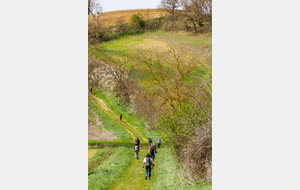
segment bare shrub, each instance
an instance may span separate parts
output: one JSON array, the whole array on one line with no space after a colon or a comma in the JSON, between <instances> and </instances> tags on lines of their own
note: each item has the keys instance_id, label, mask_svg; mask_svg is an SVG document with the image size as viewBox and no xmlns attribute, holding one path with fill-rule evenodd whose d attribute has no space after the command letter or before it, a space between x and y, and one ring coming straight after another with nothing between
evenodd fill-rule
<instances>
[{"instance_id":1,"label":"bare shrub","mask_svg":"<svg viewBox=\"0 0 300 190\"><path fill-rule=\"evenodd\" d=\"M160 121L158 128L165 132L167 141L171 144L175 151L175 154L179 162L183 163L187 168L184 175L181 172L181 177L184 177L188 184L197 181L204 181L211 182L212 178L212 107L211 86L210 88L211 81L210 77L204 78L199 76L192 79L194 88L190 88L194 95L190 97L190 101L186 104L182 106L181 110L171 115L164 116Z\"/></svg>"},{"instance_id":2,"label":"bare shrub","mask_svg":"<svg viewBox=\"0 0 300 190\"><path fill-rule=\"evenodd\" d=\"M108 85L114 88L110 88L111 91L115 91L120 98L122 102L126 103L130 103L135 91L139 89L137 82L132 78L133 72L133 65L129 65L128 62L129 58L124 57L122 58L117 58L113 56L105 54L101 49L95 48L93 52L89 52L92 54L89 58L89 85L95 85L96 88L100 90L108 86L106 82L112 82Z\"/></svg>"}]
</instances>

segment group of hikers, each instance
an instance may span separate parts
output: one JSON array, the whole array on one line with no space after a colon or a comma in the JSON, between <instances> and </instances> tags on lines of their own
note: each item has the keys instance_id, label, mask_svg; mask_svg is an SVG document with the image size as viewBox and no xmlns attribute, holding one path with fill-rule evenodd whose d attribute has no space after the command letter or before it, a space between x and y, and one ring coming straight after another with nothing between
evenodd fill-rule
<instances>
[{"instance_id":1,"label":"group of hikers","mask_svg":"<svg viewBox=\"0 0 300 190\"><path fill-rule=\"evenodd\" d=\"M146 181L148 177L150 181L151 175L151 169L154 169L155 164L153 162L155 158L155 154L157 154L157 152L155 144L153 141L153 138L151 137L152 138L148 138L149 142L149 154L148 152L145 158L144 158L142 167L143 169L145 165L146 174L145 179ZM135 154L135 158L138 159L139 159L139 155L138 154L140 150L140 140L137 136L137 139L135 141L136 143L134 148ZM158 137L157 144L159 148L161 144L161 139L159 138Z\"/></svg>"}]
</instances>

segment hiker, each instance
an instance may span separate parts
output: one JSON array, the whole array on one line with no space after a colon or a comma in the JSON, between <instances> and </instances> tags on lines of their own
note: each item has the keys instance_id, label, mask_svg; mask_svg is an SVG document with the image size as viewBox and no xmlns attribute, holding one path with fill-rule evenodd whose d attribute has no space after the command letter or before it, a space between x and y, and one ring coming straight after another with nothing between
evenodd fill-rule
<instances>
[{"instance_id":1,"label":"hiker","mask_svg":"<svg viewBox=\"0 0 300 190\"><path fill-rule=\"evenodd\" d=\"M139 145L140 144L136 143L134 148L135 154L135 158L138 159L139 159L138 155L140 148L139 150Z\"/></svg>"},{"instance_id":2,"label":"hiker","mask_svg":"<svg viewBox=\"0 0 300 190\"><path fill-rule=\"evenodd\" d=\"M147 139L149 139L149 146L151 146L153 141L152 142L152 137Z\"/></svg>"},{"instance_id":3,"label":"hiker","mask_svg":"<svg viewBox=\"0 0 300 190\"><path fill-rule=\"evenodd\" d=\"M122 113L120 113L120 121L122 121Z\"/></svg>"},{"instance_id":4,"label":"hiker","mask_svg":"<svg viewBox=\"0 0 300 190\"><path fill-rule=\"evenodd\" d=\"M135 141L138 145L139 147L140 141L138 137L137 138Z\"/></svg>"},{"instance_id":5,"label":"hiker","mask_svg":"<svg viewBox=\"0 0 300 190\"><path fill-rule=\"evenodd\" d=\"M90 90L92 94L92 86L90 89Z\"/></svg>"},{"instance_id":6,"label":"hiker","mask_svg":"<svg viewBox=\"0 0 300 190\"><path fill-rule=\"evenodd\" d=\"M158 147L159 148L160 148L161 140L159 137L157 141Z\"/></svg>"},{"instance_id":7,"label":"hiker","mask_svg":"<svg viewBox=\"0 0 300 190\"><path fill-rule=\"evenodd\" d=\"M154 160L155 158L155 154L157 153L155 143L154 143L149 147L149 151L152 159Z\"/></svg>"},{"instance_id":8,"label":"hiker","mask_svg":"<svg viewBox=\"0 0 300 190\"><path fill-rule=\"evenodd\" d=\"M152 165L154 170L155 163L154 165L153 160L154 159L150 158L150 154L148 153L146 156L146 157L143 162L142 168L144 168L145 165L146 175L145 180L147 180L147 176L148 176L147 174L149 173L149 181L151 177L151 171Z\"/></svg>"}]
</instances>

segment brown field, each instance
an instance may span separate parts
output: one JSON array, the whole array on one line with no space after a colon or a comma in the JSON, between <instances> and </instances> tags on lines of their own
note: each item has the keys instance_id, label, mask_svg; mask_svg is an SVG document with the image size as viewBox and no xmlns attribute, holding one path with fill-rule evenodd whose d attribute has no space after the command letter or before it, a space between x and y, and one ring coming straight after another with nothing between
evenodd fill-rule
<instances>
[{"instance_id":1,"label":"brown field","mask_svg":"<svg viewBox=\"0 0 300 190\"><path fill-rule=\"evenodd\" d=\"M99 18L95 18L91 15L89 15L89 19L94 20L100 21L101 24L103 24L103 26L110 26L118 24L121 21L123 21L123 23L129 23L130 21L130 17L134 14L140 13L141 14L144 16L144 20L146 20L154 18L158 18L162 13L163 17L166 13L161 9L133 9L131 10L127 10L115 11L105 12L100 14Z\"/></svg>"}]
</instances>

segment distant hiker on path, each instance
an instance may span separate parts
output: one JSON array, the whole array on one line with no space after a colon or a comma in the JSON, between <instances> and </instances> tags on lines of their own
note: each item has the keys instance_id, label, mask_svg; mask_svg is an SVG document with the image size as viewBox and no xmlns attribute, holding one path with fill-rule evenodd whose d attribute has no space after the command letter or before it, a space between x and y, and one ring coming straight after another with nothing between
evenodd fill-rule
<instances>
[{"instance_id":1,"label":"distant hiker on path","mask_svg":"<svg viewBox=\"0 0 300 190\"><path fill-rule=\"evenodd\" d=\"M151 146L153 141L152 138L152 137L147 139L149 139L149 146Z\"/></svg>"},{"instance_id":2,"label":"distant hiker on path","mask_svg":"<svg viewBox=\"0 0 300 190\"><path fill-rule=\"evenodd\" d=\"M135 154L135 158L138 159L139 159L138 154L140 149L138 144L136 143L135 147L134 148Z\"/></svg>"},{"instance_id":3,"label":"distant hiker on path","mask_svg":"<svg viewBox=\"0 0 300 190\"><path fill-rule=\"evenodd\" d=\"M159 148L161 143L161 139L159 137L157 141L158 147Z\"/></svg>"},{"instance_id":4,"label":"distant hiker on path","mask_svg":"<svg viewBox=\"0 0 300 190\"><path fill-rule=\"evenodd\" d=\"M122 121L122 113L120 113L120 121Z\"/></svg>"},{"instance_id":5,"label":"distant hiker on path","mask_svg":"<svg viewBox=\"0 0 300 190\"><path fill-rule=\"evenodd\" d=\"M146 175L145 180L147 180L147 176L149 176L149 180L150 180L151 176L151 171L152 165L154 168L155 164L153 164L153 161L151 157L150 159L150 155L149 152L146 156L146 157L143 162L142 168L144 168L145 165ZM149 172L149 175L148 174Z\"/></svg>"},{"instance_id":6,"label":"distant hiker on path","mask_svg":"<svg viewBox=\"0 0 300 190\"><path fill-rule=\"evenodd\" d=\"M92 86L90 89L90 90L92 94Z\"/></svg>"},{"instance_id":7,"label":"distant hiker on path","mask_svg":"<svg viewBox=\"0 0 300 190\"><path fill-rule=\"evenodd\" d=\"M140 142L140 141L138 137L137 138L135 141L139 146Z\"/></svg>"}]
</instances>

